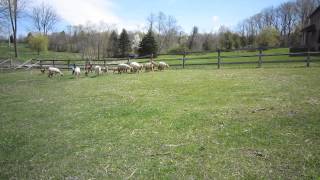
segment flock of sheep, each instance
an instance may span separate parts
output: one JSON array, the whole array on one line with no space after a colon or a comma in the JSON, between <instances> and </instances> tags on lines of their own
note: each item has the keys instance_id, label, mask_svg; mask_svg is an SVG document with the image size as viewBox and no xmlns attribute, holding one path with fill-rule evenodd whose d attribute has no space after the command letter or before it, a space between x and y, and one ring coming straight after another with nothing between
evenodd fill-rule
<instances>
[{"instance_id":1,"label":"flock of sheep","mask_svg":"<svg viewBox=\"0 0 320 180\"><path fill-rule=\"evenodd\" d=\"M107 66L103 67L97 65L93 67L91 64L86 64L85 69L85 75L87 75L91 72L95 72L96 75L100 75L104 73L106 73L110 70L113 70L113 73L120 73L118 74L125 73L138 73L144 69L146 72L158 70L161 71L167 68L170 68L168 64L164 62L159 62L159 63L152 61L144 64L141 64L137 62L131 62L127 64L121 63L123 64L118 64L117 66L110 69ZM54 76L54 75L59 75L63 76L63 74L60 69L59 69L55 67L48 67L48 77L50 78ZM78 79L81 74L81 70L79 66L75 66L71 68L73 70L72 74L76 76ZM44 73L46 69L41 69L41 72Z\"/></svg>"}]
</instances>

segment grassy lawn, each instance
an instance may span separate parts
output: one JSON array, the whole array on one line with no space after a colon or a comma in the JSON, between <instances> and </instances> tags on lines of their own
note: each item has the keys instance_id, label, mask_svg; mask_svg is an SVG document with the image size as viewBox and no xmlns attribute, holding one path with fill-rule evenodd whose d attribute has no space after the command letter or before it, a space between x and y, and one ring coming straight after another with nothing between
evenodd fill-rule
<instances>
[{"instance_id":1,"label":"grassy lawn","mask_svg":"<svg viewBox=\"0 0 320 180\"><path fill-rule=\"evenodd\" d=\"M40 55L36 54L38 53L33 51L28 47L28 45L23 43L19 43L18 46L18 56L19 54L18 60L23 61L29 60L32 59L59 59L68 60L81 59L81 54L77 53L61 52L48 51L46 52L40 52ZM13 44L11 48L9 48L7 43L0 43L0 59L6 59L11 57L14 58L14 51Z\"/></svg>"},{"instance_id":2,"label":"grassy lawn","mask_svg":"<svg viewBox=\"0 0 320 180\"><path fill-rule=\"evenodd\" d=\"M320 177L320 67L307 68L299 67L280 68L242 69L190 69L148 73L82 77L77 81L67 71L65 76L50 79L36 71L28 71L0 74L0 179L122 179L126 178L139 179L261 179L315 179Z\"/></svg>"}]
</instances>

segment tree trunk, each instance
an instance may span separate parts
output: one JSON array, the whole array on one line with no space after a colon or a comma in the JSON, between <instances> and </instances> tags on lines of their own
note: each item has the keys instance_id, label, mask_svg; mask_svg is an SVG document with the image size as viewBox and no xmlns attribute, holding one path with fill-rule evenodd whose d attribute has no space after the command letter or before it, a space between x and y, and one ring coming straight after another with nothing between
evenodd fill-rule
<instances>
[{"instance_id":1,"label":"tree trunk","mask_svg":"<svg viewBox=\"0 0 320 180\"><path fill-rule=\"evenodd\" d=\"M18 57L17 46L17 0L14 0L13 3L14 3L13 6L13 13L12 11L12 7L11 2L12 1L8 0L9 12L10 18L13 34L13 39L15 55L16 59Z\"/></svg>"}]
</instances>

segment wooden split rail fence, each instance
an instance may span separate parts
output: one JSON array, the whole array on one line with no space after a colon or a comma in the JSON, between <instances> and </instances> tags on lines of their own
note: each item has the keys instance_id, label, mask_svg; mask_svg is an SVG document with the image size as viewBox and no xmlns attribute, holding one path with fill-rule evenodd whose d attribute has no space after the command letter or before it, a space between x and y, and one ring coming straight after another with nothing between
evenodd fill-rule
<instances>
[{"instance_id":1,"label":"wooden split rail fence","mask_svg":"<svg viewBox=\"0 0 320 180\"><path fill-rule=\"evenodd\" d=\"M217 50L217 56L200 56L186 57L193 54L204 54L209 52L189 52L174 54L160 54L158 58L151 58L152 56L147 56L140 58L124 58L118 59L114 58L99 60L92 60L90 61L93 65L110 66L116 66L117 64L136 61L136 62L143 63L150 62L151 59L155 61L163 61L167 62L170 66L186 68L184 67L188 66L211 65L216 65L219 70L223 65L257 64L257 67L262 67L266 63L299 63L297 62L305 63L308 68L311 62L320 62L320 57L320 52L312 52L290 53L283 53L263 54L263 50L259 50L257 54L245 55L223 55L223 51ZM84 69L85 63L89 61L83 59L77 60L42 60L34 59L30 63L37 65L33 67L39 67L54 66L63 69L71 69L72 65L75 64L80 67ZM248 58L251 60L243 61L229 61L232 59L238 59L241 58ZM276 57L281 57L279 56L286 57L284 60L276 60ZM195 62L198 60L208 60L207 62L199 63ZM263 60L267 57L275 57L273 61L273 59ZM295 60L292 57L301 57ZM166 58L162 58L161 56L166 56ZM179 63L170 63L174 61ZM228 61L224 61L224 59L228 59ZM314 59L315 56L319 59ZM192 60L192 62L190 63L187 62ZM169 56L175 56L173 57L167 57ZM176 56L182 56L180 58Z\"/></svg>"}]
</instances>

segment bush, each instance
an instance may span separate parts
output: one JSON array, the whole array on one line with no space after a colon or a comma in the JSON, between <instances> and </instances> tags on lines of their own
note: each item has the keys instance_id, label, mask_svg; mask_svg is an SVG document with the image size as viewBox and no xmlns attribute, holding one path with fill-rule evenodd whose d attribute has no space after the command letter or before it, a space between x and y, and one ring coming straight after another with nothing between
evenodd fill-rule
<instances>
[{"instance_id":1,"label":"bush","mask_svg":"<svg viewBox=\"0 0 320 180\"><path fill-rule=\"evenodd\" d=\"M260 48L261 47L278 47L280 44L280 38L279 34L281 34L274 28L268 27L270 28L267 28L263 29L257 37L257 42Z\"/></svg>"},{"instance_id":2,"label":"bush","mask_svg":"<svg viewBox=\"0 0 320 180\"><path fill-rule=\"evenodd\" d=\"M31 49L38 52L38 56L39 55L41 51L46 51L48 50L48 46L49 42L48 37L41 35L37 35L30 37L28 40L28 44L29 44Z\"/></svg>"},{"instance_id":3,"label":"bush","mask_svg":"<svg viewBox=\"0 0 320 180\"><path fill-rule=\"evenodd\" d=\"M173 48L168 51L169 54L183 54L183 53L188 51L188 48L184 46L179 46L174 48Z\"/></svg>"}]
</instances>

